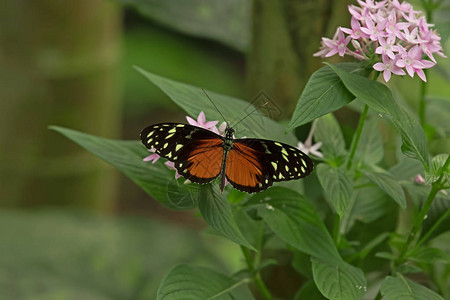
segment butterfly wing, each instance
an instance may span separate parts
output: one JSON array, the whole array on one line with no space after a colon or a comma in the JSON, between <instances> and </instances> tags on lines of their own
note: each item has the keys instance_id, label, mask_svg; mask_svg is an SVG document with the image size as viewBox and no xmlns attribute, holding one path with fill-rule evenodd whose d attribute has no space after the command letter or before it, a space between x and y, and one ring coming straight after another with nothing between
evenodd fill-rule
<instances>
[{"instance_id":1,"label":"butterfly wing","mask_svg":"<svg viewBox=\"0 0 450 300\"><path fill-rule=\"evenodd\" d=\"M289 145L282 143L268 140L258 139L235 139L233 142L233 148L228 154L226 162L226 177L233 187L239 190L251 193L265 190L275 182L292 180L302 178L310 174L313 169L313 161L303 152Z\"/></svg>"},{"instance_id":2,"label":"butterfly wing","mask_svg":"<svg viewBox=\"0 0 450 300\"><path fill-rule=\"evenodd\" d=\"M180 174L187 179L193 182L202 184L210 182L220 174L223 157L223 138L215 133L199 127L184 124L172 123L164 123L148 126L141 133L141 140L146 147L150 149L154 148L157 154L173 162L175 167Z\"/></svg>"}]
</instances>

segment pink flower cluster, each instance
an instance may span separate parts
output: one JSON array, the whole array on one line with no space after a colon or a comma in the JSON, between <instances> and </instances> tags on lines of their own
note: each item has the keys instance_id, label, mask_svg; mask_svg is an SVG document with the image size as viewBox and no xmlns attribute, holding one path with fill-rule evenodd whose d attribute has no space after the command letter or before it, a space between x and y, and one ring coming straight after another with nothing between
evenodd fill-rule
<instances>
[{"instance_id":1,"label":"pink flower cluster","mask_svg":"<svg viewBox=\"0 0 450 300\"><path fill-rule=\"evenodd\" d=\"M426 19L420 11L415 11L410 3L397 0L386 0L378 2L371 0L357 0L359 6L350 5L348 9L352 16L351 21L351 28L338 27L333 39L322 38L321 49L313 56L328 57L337 54L341 56L350 55L360 60L375 59L379 61L372 66L376 70L382 72L386 82L390 80L391 74L402 75L409 74L412 78L416 73L423 81L427 81L423 69L427 69L437 64L433 54L445 57L443 53L439 35L431 29L434 25L427 23Z\"/></svg>"}]
</instances>

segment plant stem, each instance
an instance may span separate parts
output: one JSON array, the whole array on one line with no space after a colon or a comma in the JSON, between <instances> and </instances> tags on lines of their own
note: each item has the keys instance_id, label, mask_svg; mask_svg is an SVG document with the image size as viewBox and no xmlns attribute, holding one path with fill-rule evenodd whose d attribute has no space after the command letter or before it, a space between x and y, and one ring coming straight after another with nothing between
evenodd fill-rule
<instances>
[{"instance_id":1,"label":"plant stem","mask_svg":"<svg viewBox=\"0 0 450 300\"><path fill-rule=\"evenodd\" d=\"M356 151L365 121L367 116L368 110L369 108L367 104L366 104L360 118L356 132L352 142L350 156L349 154L347 165L347 169L350 170L352 166L353 159L356 152Z\"/></svg>"},{"instance_id":2,"label":"plant stem","mask_svg":"<svg viewBox=\"0 0 450 300\"><path fill-rule=\"evenodd\" d=\"M445 184L441 182L444 176L445 171L448 167L450 163L450 155L449 155L441 169L439 170L440 174L439 178L432 184L430 192L426 200L419 213L415 219L412 230L406 242L403 246L397 261L397 265L403 263L406 257L406 255L411 244L421 230L423 222L425 218L428 213L432 203L437 193L441 190L444 185ZM424 242L425 240L431 233L429 231L418 243L418 245ZM439 224L435 224L430 231L432 232ZM440 223L440 219L439 219L437 223Z\"/></svg>"},{"instance_id":3,"label":"plant stem","mask_svg":"<svg viewBox=\"0 0 450 300\"><path fill-rule=\"evenodd\" d=\"M256 246L257 252L256 251L253 261L251 256L250 251L247 247L241 246L241 250L243 253L249 272L252 273L254 282L264 299L268 300L272 300L273 298L270 292L263 281L259 269L258 271L258 266L260 262L263 240L265 226L265 222L261 222L260 230Z\"/></svg>"},{"instance_id":4,"label":"plant stem","mask_svg":"<svg viewBox=\"0 0 450 300\"><path fill-rule=\"evenodd\" d=\"M434 183L430 192L422 208L419 213L415 219L412 230L408 237L406 242L403 246L400 253L399 257L396 263L398 265L404 262L407 253L411 243L413 242L422 227L424 219L430 208L435 196L439 190Z\"/></svg>"},{"instance_id":5,"label":"plant stem","mask_svg":"<svg viewBox=\"0 0 450 300\"><path fill-rule=\"evenodd\" d=\"M419 101L419 117L422 128L424 128L425 124L425 120L426 106L425 96L427 91L427 86L426 82L422 81L421 84L420 96ZM427 75L427 71L428 70L424 69L425 76Z\"/></svg>"},{"instance_id":6,"label":"plant stem","mask_svg":"<svg viewBox=\"0 0 450 300\"><path fill-rule=\"evenodd\" d=\"M416 249L422 245L430 236L436 229L450 214L450 207L433 225L430 229L419 241L416 245L415 248Z\"/></svg>"}]
</instances>

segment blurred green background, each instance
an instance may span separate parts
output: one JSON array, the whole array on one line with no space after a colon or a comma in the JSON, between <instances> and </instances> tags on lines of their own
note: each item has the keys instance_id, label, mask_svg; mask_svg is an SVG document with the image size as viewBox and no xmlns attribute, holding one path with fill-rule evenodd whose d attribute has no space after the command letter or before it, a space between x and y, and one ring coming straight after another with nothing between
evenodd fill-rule
<instances>
[{"instance_id":1,"label":"blurred green background","mask_svg":"<svg viewBox=\"0 0 450 300\"><path fill-rule=\"evenodd\" d=\"M174 212L162 207L115 170L55 132L48 130L47 125L58 125L109 138L137 139L142 128L154 123L168 121L184 121L185 114L158 89L132 68L136 66L169 78L251 101L260 89L265 91L285 109L281 119L288 119L308 78L322 63L310 55L318 49L321 36L333 36L336 26L348 24L347 6L351 1L339 1L187 0L37 0L5 0L0 3L0 291L0 299L153 299L159 284L167 272L178 263L195 263L212 267L225 273L236 271L242 264L238 247L204 230L206 226L194 211ZM430 74L429 94L442 103L429 107L430 121L438 130L434 132L436 153L448 148L448 116L438 116L440 105L449 106L449 60L439 60L440 67ZM413 109L417 109L418 79L401 78L391 85ZM349 134L358 120L355 112L345 108L337 114ZM441 28L449 28L448 12L443 16ZM298 132L300 139L307 135L307 128ZM441 34L448 41L448 31Z\"/></svg>"}]
</instances>

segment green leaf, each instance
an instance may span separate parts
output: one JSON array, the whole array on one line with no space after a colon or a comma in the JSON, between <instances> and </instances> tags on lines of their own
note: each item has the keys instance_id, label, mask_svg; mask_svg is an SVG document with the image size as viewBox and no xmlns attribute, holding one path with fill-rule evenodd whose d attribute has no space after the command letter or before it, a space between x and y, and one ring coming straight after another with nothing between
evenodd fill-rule
<instances>
[{"instance_id":1,"label":"green leaf","mask_svg":"<svg viewBox=\"0 0 450 300\"><path fill-rule=\"evenodd\" d=\"M145 192L165 206L175 209L188 209L196 206L198 186L181 184L174 179L174 174L160 161L154 164L150 162L145 162L141 160L150 154L145 147L140 141L124 141L114 140L98 137L62 127L52 126L50 128L62 134L87 150L118 169L144 190Z\"/></svg>"},{"instance_id":2,"label":"green leaf","mask_svg":"<svg viewBox=\"0 0 450 300\"><path fill-rule=\"evenodd\" d=\"M292 144L296 144L296 138L292 133L288 134L284 134L285 128L276 122L265 116L255 112L255 107L251 104L245 101L232 97L219 94L206 90L207 94L209 95L225 118L233 116L237 119L233 120L224 120L233 124L249 113L254 112L245 119L235 128L238 136L256 137L281 141ZM134 67L141 73L156 85L174 101L178 105L191 116L196 117L203 110L208 120L223 120L220 114L215 108L208 98L206 97L201 88L171 80L151 73L137 67Z\"/></svg>"},{"instance_id":3,"label":"green leaf","mask_svg":"<svg viewBox=\"0 0 450 300\"><path fill-rule=\"evenodd\" d=\"M348 212L344 216L341 221L341 227L346 233L350 231L354 225L356 221L361 222L366 224L374 221L389 213L392 209L392 203L387 195L380 190L376 185L368 185L369 181L365 178L361 178L364 180L358 179L355 185L360 187L354 191L353 196L355 199L351 201L349 207L347 208Z\"/></svg>"},{"instance_id":4,"label":"green leaf","mask_svg":"<svg viewBox=\"0 0 450 300\"><path fill-rule=\"evenodd\" d=\"M425 179L427 185L428 185L437 181L443 172L444 175L443 178L447 181L448 181L450 173L450 163L445 170L442 169L449 155L447 154L440 154L438 155L437 155L432 159L431 166L429 173L426 174Z\"/></svg>"},{"instance_id":5,"label":"green leaf","mask_svg":"<svg viewBox=\"0 0 450 300\"><path fill-rule=\"evenodd\" d=\"M342 260L325 226L311 204L301 195L291 190L279 187L272 187L272 188L254 195L244 205L248 207L256 208L260 217L262 217L269 227L283 240L297 249L322 260L336 263Z\"/></svg>"},{"instance_id":6,"label":"green leaf","mask_svg":"<svg viewBox=\"0 0 450 300\"><path fill-rule=\"evenodd\" d=\"M214 184L203 185L199 194L199 200L198 205L203 217L208 224L224 236L233 241L249 248L254 249L243 235L239 228L233 215L230 203L227 200L220 192L218 186Z\"/></svg>"},{"instance_id":7,"label":"green leaf","mask_svg":"<svg viewBox=\"0 0 450 300\"><path fill-rule=\"evenodd\" d=\"M402 209L406 209L406 200L404 192L400 184L388 173L384 173L376 172L372 171L360 170L363 175L375 184L382 190L391 197L394 201L398 203Z\"/></svg>"},{"instance_id":8,"label":"green leaf","mask_svg":"<svg viewBox=\"0 0 450 300\"><path fill-rule=\"evenodd\" d=\"M366 120L361 135L355 154L354 159L357 165L364 163L368 165L374 165L381 161L384 155L383 143L381 134L377 125L377 122L373 120Z\"/></svg>"},{"instance_id":9,"label":"green leaf","mask_svg":"<svg viewBox=\"0 0 450 300\"><path fill-rule=\"evenodd\" d=\"M383 282L381 288L381 294L388 300L443 300L443 298L439 295L433 291L404 277L400 275L400 277L387 276Z\"/></svg>"},{"instance_id":10,"label":"green leaf","mask_svg":"<svg viewBox=\"0 0 450 300\"><path fill-rule=\"evenodd\" d=\"M316 142L323 142L320 150L323 154L326 159L330 158L335 159L346 154L345 143L343 135L341 130L339 124L333 114L327 114L327 115L320 117L317 121L314 133L314 138Z\"/></svg>"},{"instance_id":11,"label":"green leaf","mask_svg":"<svg viewBox=\"0 0 450 300\"><path fill-rule=\"evenodd\" d=\"M344 262L337 265L331 264L318 259L312 258L312 266L314 281L319 290L327 299L336 300L361 300L367 289L367 284L363 272L357 268Z\"/></svg>"},{"instance_id":12,"label":"green leaf","mask_svg":"<svg viewBox=\"0 0 450 300\"><path fill-rule=\"evenodd\" d=\"M317 288L313 281L312 280L303 284L299 291L298 291L294 297L294 300L306 300L304 299L313 300L326 300L326 299L320 292Z\"/></svg>"},{"instance_id":13,"label":"green leaf","mask_svg":"<svg viewBox=\"0 0 450 300\"><path fill-rule=\"evenodd\" d=\"M409 256L408 257L409 260L420 263L427 264L431 264L439 261L446 262L450 262L450 258L445 252L440 249L430 247L426 246L421 246L416 252Z\"/></svg>"},{"instance_id":14,"label":"green leaf","mask_svg":"<svg viewBox=\"0 0 450 300\"><path fill-rule=\"evenodd\" d=\"M320 163L316 169L318 178L324 190L325 194L327 198L333 206L335 210L341 218L344 214L346 210L348 204L353 191L353 181L342 167L334 167L329 165L325 163Z\"/></svg>"},{"instance_id":15,"label":"green leaf","mask_svg":"<svg viewBox=\"0 0 450 300\"><path fill-rule=\"evenodd\" d=\"M344 106L356 98L345 88L342 82L333 70L329 66L325 66L314 73L310 78L304 89L300 98L297 103L293 116L288 127L290 129L300 126L328 113L332 112ZM352 72L363 73L367 70L361 69L360 64L352 63L343 63L338 65L347 71Z\"/></svg>"},{"instance_id":16,"label":"green leaf","mask_svg":"<svg viewBox=\"0 0 450 300\"><path fill-rule=\"evenodd\" d=\"M196 37L207 38L218 41L240 51L245 52L248 50L250 37L250 10L251 6L249 1L229 0L230 1L211 0L207 1L197 0L184 1L170 0L157 1L139 0L116 0L114 1L132 6L140 12L143 16L176 30Z\"/></svg>"},{"instance_id":17,"label":"green leaf","mask_svg":"<svg viewBox=\"0 0 450 300\"><path fill-rule=\"evenodd\" d=\"M157 295L157 300L208 299L222 300L243 299L244 293L233 293L234 289L246 281L238 281L205 267L193 266L183 264L173 268L160 285ZM244 297L251 297L247 299L254 299L248 291Z\"/></svg>"},{"instance_id":18,"label":"green leaf","mask_svg":"<svg viewBox=\"0 0 450 300\"><path fill-rule=\"evenodd\" d=\"M359 75L350 73L343 69L335 65L328 64L336 73L340 78L345 86L354 96L363 101L372 109L390 120L399 131L402 137L402 152L407 156L420 160L424 166L428 166L428 158L427 143L425 134L419 123L406 111L397 105L390 90L384 85L376 81L363 77Z\"/></svg>"}]
</instances>

